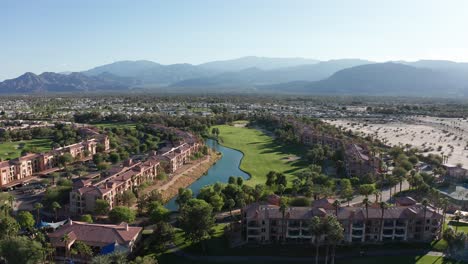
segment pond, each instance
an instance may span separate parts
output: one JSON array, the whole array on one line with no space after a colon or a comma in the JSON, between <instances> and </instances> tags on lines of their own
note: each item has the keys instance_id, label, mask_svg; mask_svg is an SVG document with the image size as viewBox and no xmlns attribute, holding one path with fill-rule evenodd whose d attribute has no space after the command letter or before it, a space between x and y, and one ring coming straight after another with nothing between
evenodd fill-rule
<instances>
[{"instance_id":1,"label":"pond","mask_svg":"<svg viewBox=\"0 0 468 264\"><path fill-rule=\"evenodd\" d=\"M230 176L241 177L244 179L249 179L250 175L240 169L239 166L243 156L243 153L237 150L225 147L221 145L216 141L211 139L207 139L205 143L209 147L213 149L218 152L222 153L222 156L220 160L208 170L207 174L203 176L188 187L194 193L195 197L203 187L209 185L216 183L216 182L227 183ZM166 208L167 208L173 211L177 210L179 208L175 202L176 196L166 204Z\"/></svg>"},{"instance_id":2,"label":"pond","mask_svg":"<svg viewBox=\"0 0 468 264\"><path fill-rule=\"evenodd\" d=\"M468 198L468 184L463 184L459 185L451 185L448 187L443 188L439 188L439 191L444 194L449 196L456 200L467 200Z\"/></svg>"}]
</instances>

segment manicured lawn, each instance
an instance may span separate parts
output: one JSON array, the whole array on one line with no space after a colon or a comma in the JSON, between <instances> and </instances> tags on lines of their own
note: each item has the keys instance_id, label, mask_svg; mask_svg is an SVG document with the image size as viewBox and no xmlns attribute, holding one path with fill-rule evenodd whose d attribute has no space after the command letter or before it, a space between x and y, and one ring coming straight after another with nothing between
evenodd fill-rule
<instances>
[{"instance_id":1,"label":"manicured lawn","mask_svg":"<svg viewBox=\"0 0 468 264\"><path fill-rule=\"evenodd\" d=\"M29 150L33 152L43 152L51 150L51 139L33 139L31 140L27 140L11 142L0 143L0 158L3 160L16 158L20 156L22 151L25 149Z\"/></svg>"},{"instance_id":2,"label":"manicured lawn","mask_svg":"<svg viewBox=\"0 0 468 264\"><path fill-rule=\"evenodd\" d=\"M295 174L308 165L302 160L297 160L297 157L304 155L305 151L301 146L283 146L274 141L273 138L256 129L251 129L243 127L237 127L226 125L215 126L220 129L220 143L224 146L239 150L244 153L244 157L241 163L241 169L247 172L251 175L251 179L246 182L252 186L260 183L263 184L266 182L266 174L271 171L283 172L290 181Z\"/></svg>"},{"instance_id":3,"label":"manicured lawn","mask_svg":"<svg viewBox=\"0 0 468 264\"><path fill-rule=\"evenodd\" d=\"M463 232L468 233L468 225L467 223L463 223L463 222L458 223L455 221L450 221L449 223L448 221L448 226L451 226L455 231L456 227L458 232ZM457 227L458 225L458 229Z\"/></svg>"},{"instance_id":4,"label":"manicured lawn","mask_svg":"<svg viewBox=\"0 0 468 264\"><path fill-rule=\"evenodd\" d=\"M103 129L108 128L128 128L135 129L136 125L135 123L98 123L96 124L92 124L95 126Z\"/></svg>"}]
</instances>

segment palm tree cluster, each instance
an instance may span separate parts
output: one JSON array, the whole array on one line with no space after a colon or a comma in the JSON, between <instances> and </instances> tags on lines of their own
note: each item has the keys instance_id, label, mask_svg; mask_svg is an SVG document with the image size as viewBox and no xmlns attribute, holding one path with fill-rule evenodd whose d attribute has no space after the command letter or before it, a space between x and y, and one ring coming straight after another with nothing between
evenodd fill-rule
<instances>
[{"instance_id":1,"label":"palm tree cluster","mask_svg":"<svg viewBox=\"0 0 468 264\"><path fill-rule=\"evenodd\" d=\"M345 231L335 216L329 215L328 216L321 218L315 215L311 220L309 224L309 229L313 237L313 242L315 246L316 251L315 256L315 263L318 264L319 256L319 249L321 245L326 245L325 262L323 263L328 264L329 254L331 258L330 263L334 264L335 259L336 245L341 242L344 238L343 231ZM331 248L331 255L330 252L330 246Z\"/></svg>"}]
</instances>

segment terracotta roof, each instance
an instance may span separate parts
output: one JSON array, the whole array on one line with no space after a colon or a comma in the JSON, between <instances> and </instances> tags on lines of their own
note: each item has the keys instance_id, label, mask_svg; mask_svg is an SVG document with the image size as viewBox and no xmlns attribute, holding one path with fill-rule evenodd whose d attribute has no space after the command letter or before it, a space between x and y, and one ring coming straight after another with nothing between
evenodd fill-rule
<instances>
[{"instance_id":1,"label":"terracotta roof","mask_svg":"<svg viewBox=\"0 0 468 264\"><path fill-rule=\"evenodd\" d=\"M136 227L128 226L128 224L124 223L117 225L91 224L83 222L71 221L69 223L64 225L52 233L48 234L52 244L55 246L63 246L63 242L62 239L65 234L73 235L76 240L81 241L89 245L96 246L104 246L116 242L121 245L128 245L128 243L137 238L142 229L141 227Z\"/></svg>"}]
</instances>

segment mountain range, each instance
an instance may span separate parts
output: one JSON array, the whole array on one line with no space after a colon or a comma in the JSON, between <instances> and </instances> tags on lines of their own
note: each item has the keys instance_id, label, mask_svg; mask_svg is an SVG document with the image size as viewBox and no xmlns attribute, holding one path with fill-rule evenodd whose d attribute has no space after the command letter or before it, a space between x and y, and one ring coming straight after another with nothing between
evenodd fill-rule
<instances>
[{"instance_id":1,"label":"mountain range","mask_svg":"<svg viewBox=\"0 0 468 264\"><path fill-rule=\"evenodd\" d=\"M357 59L343 59L326 61L298 58L270 58L249 56L231 60L209 62L197 65L187 64L179 64L163 65L155 62L142 60L136 61L121 61L96 67L82 72L65 72L61 73L45 72L38 75L28 72L16 78L0 82L0 93L15 93L74 92L92 92L111 91L124 92L139 88L156 92L160 91L169 92L242 92L270 93L319 94L374 95L430 96L456 97L468 95L468 64L437 60L422 60L414 62L399 61L380 63Z\"/></svg>"}]
</instances>

